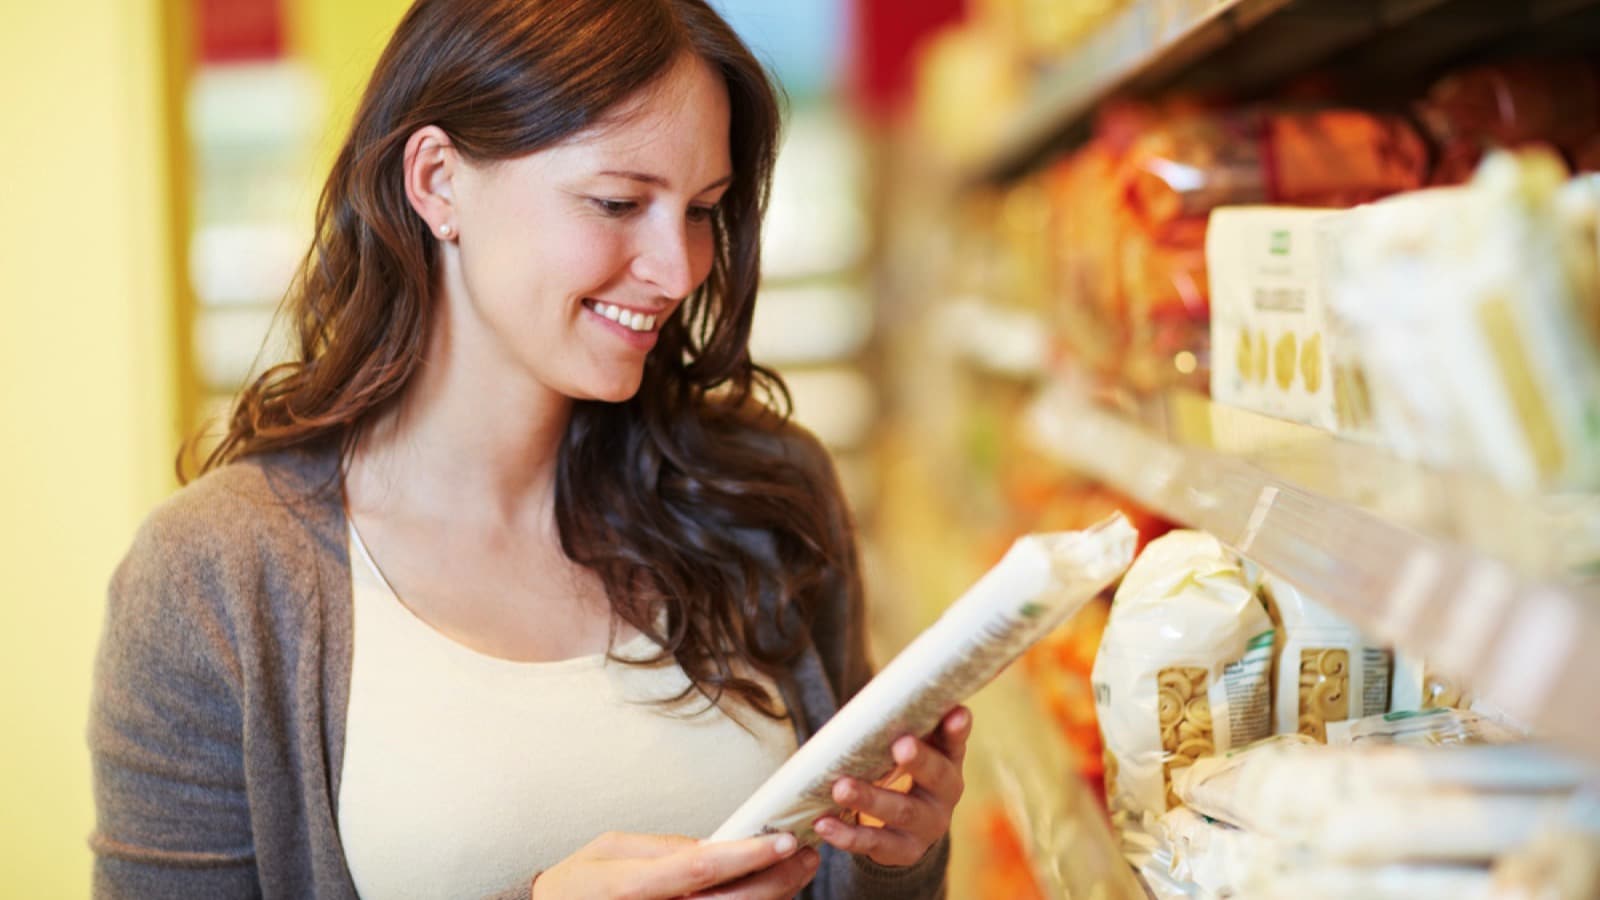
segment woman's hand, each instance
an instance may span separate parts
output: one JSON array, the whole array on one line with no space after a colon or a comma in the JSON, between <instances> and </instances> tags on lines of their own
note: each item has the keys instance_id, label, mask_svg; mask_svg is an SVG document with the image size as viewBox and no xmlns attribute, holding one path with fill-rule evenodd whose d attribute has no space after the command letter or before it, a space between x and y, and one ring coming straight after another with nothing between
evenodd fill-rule
<instances>
[{"instance_id":1,"label":"woman's hand","mask_svg":"<svg viewBox=\"0 0 1600 900\"><path fill-rule=\"evenodd\" d=\"M786 900L800 892L815 874L819 860L816 850L797 850L795 837L785 834L714 843L701 842L682 836L606 833L535 878L532 889L532 900L567 900L572 897L599 900L665 900L684 897L726 900Z\"/></svg>"},{"instance_id":2,"label":"woman's hand","mask_svg":"<svg viewBox=\"0 0 1600 900\"><path fill-rule=\"evenodd\" d=\"M896 739L891 749L898 773L911 775L913 783L907 794L846 777L834 783L833 798L840 806L882 821L883 826L851 825L831 815L820 818L813 827L831 845L842 850L866 856L883 866L908 866L918 861L949 829L953 810L965 790L962 768L972 724L971 712L963 706L947 714L926 742L909 735Z\"/></svg>"}]
</instances>

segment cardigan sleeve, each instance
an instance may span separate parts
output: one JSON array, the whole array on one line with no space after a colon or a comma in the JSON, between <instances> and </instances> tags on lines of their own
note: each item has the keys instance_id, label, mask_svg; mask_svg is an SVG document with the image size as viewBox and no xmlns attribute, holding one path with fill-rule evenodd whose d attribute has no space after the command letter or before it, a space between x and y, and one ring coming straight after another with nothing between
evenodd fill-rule
<instances>
[{"instance_id":1,"label":"cardigan sleeve","mask_svg":"<svg viewBox=\"0 0 1600 900\"><path fill-rule=\"evenodd\" d=\"M88 739L91 755L96 824L89 843L94 854L93 897L102 898L206 897L223 899L260 897L245 784L237 664L223 619L194 576L175 576L168 559L184 540L164 534L158 517L152 517L113 576L94 673Z\"/></svg>"},{"instance_id":2,"label":"cardigan sleeve","mask_svg":"<svg viewBox=\"0 0 1600 900\"><path fill-rule=\"evenodd\" d=\"M798 440L808 469L813 472L818 495L827 499L831 563L823 595L826 599L813 626L813 637L841 707L871 679L874 670L868 652L866 612L855 525L829 453L813 436L799 431ZM820 847L822 860L809 892L814 900L934 900L945 897L950 838L948 833L917 862L907 867L882 867L866 857L849 854L825 844Z\"/></svg>"}]
</instances>

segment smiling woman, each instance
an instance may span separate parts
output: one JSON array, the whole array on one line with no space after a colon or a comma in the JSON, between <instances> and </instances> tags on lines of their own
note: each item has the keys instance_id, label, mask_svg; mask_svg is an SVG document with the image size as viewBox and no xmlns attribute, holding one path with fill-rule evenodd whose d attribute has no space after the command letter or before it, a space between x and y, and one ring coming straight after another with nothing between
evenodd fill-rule
<instances>
[{"instance_id":1,"label":"smiling woman","mask_svg":"<svg viewBox=\"0 0 1600 900\"><path fill-rule=\"evenodd\" d=\"M540 152L488 165L475 165L438 125L418 129L406 144L408 199L421 217L456 236L442 245L440 275L451 337L457 342L483 343L484 359L498 355L519 374L566 397L622 403L638 392L647 355L679 306L705 281L714 263L716 210L733 180L729 144L730 105L724 80L699 56L683 55L653 83L574 136ZM470 245L470 256L456 250Z\"/></svg>"},{"instance_id":2,"label":"smiling woman","mask_svg":"<svg viewBox=\"0 0 1600 900\"><path fill-rule=\"evenodd\" d=\"M783 382L750 360L748 343L779 116L772 86L745 46L703 0L419 0L404 17L378 65L320 200L316 236L285 306L299 352L246 387L200 476L149 518L113 581L92 709L98 895L244 897L679 896L881 898L940 896L969 720L960 710L931 736L908 736L896 752L913 790L841 783L841 805L883 822L872 828L825 816L821 853L781 836L703 845L701 838L870 677L851 523L825 450L789 420Z\"/></svg>"}]
</instances>

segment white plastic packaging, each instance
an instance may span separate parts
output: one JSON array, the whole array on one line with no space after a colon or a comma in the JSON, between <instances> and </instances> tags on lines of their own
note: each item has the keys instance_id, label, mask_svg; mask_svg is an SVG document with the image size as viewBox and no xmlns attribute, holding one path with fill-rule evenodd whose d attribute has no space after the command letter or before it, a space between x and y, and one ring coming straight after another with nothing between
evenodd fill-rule
<instances>
[{"instance_id":1,"label":"white plastic packaging","mask_svg":"<svg viewBox=\"0 0 1600 900\"><path fill-rule=\"evenodd\" d=\"M1571 794L1592 772L1527 745L1447 747L1381 746L1323 747L1300 735L1280 735L1227 757L1202 760L1175 776L1175 790L1187 806L1207 816L1250 831L1271 835L1285 846L1329 861L1370 864L1418 861L1477 862L1491 860L1528 842L1533 836L1565 817Z\"/></svg>"},{"instance_id":2,"label":"white plastic packaging","mask_svg":"<svg viewBox=\"0 0 1600 900\"><path fill-rule=\"evenodd\" d=\"M1330 723L1327 736L1329 744L1402 744L1418 746L1445 746L1514 743L1523 739L1521 733L1491 718L1469 710L1436 708L1419 711L1401 711L1344 722Z\"/></svg>"},{"instance_id":3,"label":"white plastic packaging","mask_svg":"<svg viewBox=\"0 0 1600 900\"><path fill-rule=\"evenodd\" d=\"M1209 534L1177 530L1150 543L1126 575L1115 597L1093 671L1094 692L1106 753L1108 796L1113 809L1136 818L1159 814L1175 803L1169 787L1170 773L1201 758L1258 740L1270 732L1271 653L1274 629L1238 559Z\"/></svg>"},{"instance_id":4,"label":"white plastic packaging","mask_svg":"<svg viewBox=\"0 0 1600 900\"><path fill-rule=\"evenodd\" d=\"M1268 575L1263 585L1278 615L1279 654L1275 690L1276 733L1300 733L1325 742L1327 724L1384 713L1389 703L1390 652L1366 640L1358 628L1307 597L1283 580Z\"/></svg>"},{"instance_id":5,"label":"white plastic packaging","mask_svg":"<svg viewBox=\"0 0 1600 900\"><path fill-rule=\"evenodd\" d=\"M1126 569L1136 547L1137 533L1120 512L1086 531L1030 535L1018 540L1001 560L852 698L718 828L709 840L733 840L768 832L791 831L804 845L821 842L811 826L820 816L840 813L832 798L832 784L844 775L875 783L890 777L895 767L888 747L903 734L927 735L942 717L999 674L1026 649L1092 599Z\"/></svg>"}]
</instances>

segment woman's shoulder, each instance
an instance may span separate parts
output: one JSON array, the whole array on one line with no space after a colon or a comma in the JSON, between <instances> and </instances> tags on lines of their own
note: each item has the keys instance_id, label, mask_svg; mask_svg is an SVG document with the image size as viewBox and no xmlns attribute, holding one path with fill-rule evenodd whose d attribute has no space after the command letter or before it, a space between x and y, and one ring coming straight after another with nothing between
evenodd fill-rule
<instances>
[{"instance_id":1,"label":"woman's shoulder","mask_svg":"<svg viewBox=\"0 0 1600 900\"><path fill-rule=\"evenodd\" d=\"M310 519L327 516L339 507L337 452L318 449L296 449L249 456L214 469L175 492L152 510L140 527L130 554L152 555L169 561L182 559L257 556L264 545L294 541Z\"/></svg>"}]
</instances>

